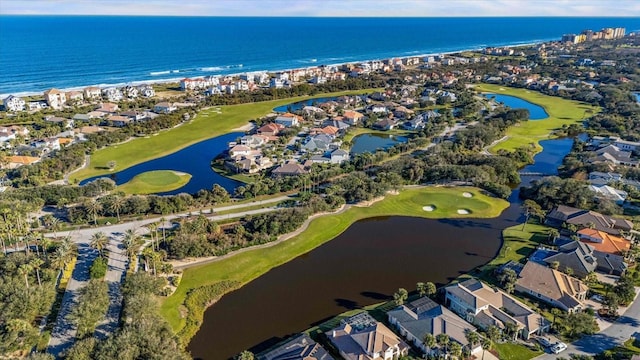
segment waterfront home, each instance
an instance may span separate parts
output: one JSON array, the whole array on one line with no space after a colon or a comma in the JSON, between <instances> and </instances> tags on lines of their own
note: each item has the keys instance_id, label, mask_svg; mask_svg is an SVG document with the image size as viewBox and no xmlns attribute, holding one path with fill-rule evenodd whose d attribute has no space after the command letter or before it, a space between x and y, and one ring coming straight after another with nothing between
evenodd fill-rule
<instances>
[{"instance_id":1,"label":"waterfront home","mask_svg":"<svg viewBox=\"0 0 640 360\"><path fill-rule=\"evenodd\" d=\"M638 166L638 161L631 158L631 151L623 151L615 145L608 145L600 149L596 150L594 158L589 159L589 162L594 164L603 163L607 163L613 165L617 165L630 166L634 167Z\"/></svg>"},{"instance_id":2,"label":"waterfront home","mask_svg":"<svg viewBox=\"0 0 640 360\"><path fill-rule=\"evenodd\" d=\"M490 326L495 326L501 330L505 330L508 323L518 329L516 335L526 340L533 334L541 334L549 330L549 323L544 318L522 303L499 289L493 288L475 279L471 279L445 287L445 305L469 322L476 325L485 330Z\"/></svg>"},{"instance_id":3,"label":"waterfront home","mask_svg":"<svg viewBox=\"0 0 640 360\"><path fill-rule=\"evenodd\" d=\"M122 92L118 88L114 87L110 87L102 90L102 95L107 101L114 102L118 102L122 100L123 96Z\"/></svg>"},{"instance_id":4,"label":"waterfront home","mask_svg":"<svg viewBox=\"0 0 640 360\"><path fill-rule=\"evenodd\" d=\"M342 114L343 118L346 123L352 126L356 126L364 117L364 115L356 111L351 110L347 110Z\"/></svg>"},{"instance_id":5,"label":"waterfront home","mask_svg":"<svg viewBox=\"0 0 640 360\"><path fill-rule=\"evenodd\" d=\"M300 150L304 152L315 153L323 153L329 149L329 145L332 139L324 134L318 134L320 135L315 135L306 139L305 143L301 146Z\"/></svg>"},{"instance_id":6,"label":"waterfront home","mask_svg":"<svg viewBox=\"0 0 640 360\"><path fill-rule=\"evenodd\" d=\"M632 242L621 237L609 234L605 232L595 229L585 228L578 231L577 234L580 240L594 248L594 250L610 254L619 255L625 255L630 249Z\"/></svg>"},{"instance_id":7,"label":"waterfront home","mask_svg":"<svg viewBox=\"0 0 640 360\"><path fill-rule=\"evenodd\" d=\"M619 137L613 136L605 136L607 137L599 136L593 136L590 141L590 145L594 146L613 145L624 151L636 151L640 150L640 142L630 141L624 140Z\"/></svg>"},{"instance_id":8,"label":"waterfront home","mask_svg":"<svg viewBox=\"0 0 640 360\"><path fill-rule=\"evenodd\" d=\"M27 106L29 110L38 110L45 109L49 107L46 101L32 101L27 103Z\"/></svg>"},{"instance_id":9,"label":"waterfront home","mask_svg":"<svg viewBox=\"0 0 640 360\"><path fill-rule=\"evenodd\" d=\"M177 108L173 103L165 102L161 102L156 104L155 103L153 110L155 113L162 114L167 114L173 112L177 110Z\"/></svg>"},{"instance_id":10,"label":"waterfront home","mask_svg":"<svg viewBox=\"0 0 640 360\"><path fill-rule=\"evenodd\" d=\"M264 125L257 129L257 134L267 136L276 136L278 135L280 131L284 129L284 126L280 124L274 123L268 123Z\"/></svg>"},{"instance_id":11,"label":"waterfront home","mask_svg":"<svg viewBox=\"0 0 640 360\"><path fill-rule=\"evenodd\" d=\"M286 128L299 126L303 119L299 116L291 113L285 113L285 114L278 115L274 121L276 124L280 124Z\"/></svg>"},{"instance_id":12,"label":"waterfront home","mask_svg":"<svg viewBox=\"0 0 640 360\"><path fill-rule=\"evenodd\" d=\"M626 185L632 186L640 190L640 181L627 179L618 173L608 172L601 172L595 171L590 173L589 174L589 179L590 184L595 185L607 185L613 182L620 182Z\"/></svg>"},{"instance_id":13,"label":"waterfront home","mask_svg":"<svg viewBox=\"0 0 640 360\"><path fill-rule=\"evenodd\" d=\"M441 334L447 335L451 341L455 341L468 350L473 356L483 352L480 343L471 345L467 339L466 333L476 331L475 327L445 307L436 303L428 297L423 297L392 310L387 313L389 323L399 331L401 335L427 355L437 356L439 347L429 348L424 343L425 335L430 334L435 337Z\"/></svg>"},{"instance_id":14,"label":"waterfront home","mask_svg":"<svg viewBox=\"0 0 640 360\"><path fill-rule=\"evenodd\" d=\"M335 360L325 349L313 340L306 334L302 333L297 335L292 338L278 344L267 351L256 355L256 360Z\"/></svg>"},{"instance_id":15,"label":"waterfront home","mask_svg":"<svg viewBox=\"0 0 640 360\"><path fill-rule=\"evenodd\" d=\"M614 202L619 205L621 205L627 200L628 193L622 190L616 189L608 185L589 185L588 189L595 193L595 197L598 199L605 199L610 200Z\"/></svg>"},{"instance_id":16,"label":"waterfront home","mask_svg":"<svg viewBox=\"0 0 640 360\"><path fill-rule=\"evenodd\" d=\"M139 94L144 97L147 98L149 98L155 96L155 91L151 85L145 84L147 85L142 85L138 87Z\"/></svg>"},{"instance_id":17,"label":"waterfront home","mask_svg":"<svg viewBox=\"0 0 640 360\"><path fill-rule=\"evenodd\" d=\"M138 88L131 85L127 85L124 89L124 96L125 96L130 99L134 99L138 97L139 93L139 92Z\"/></svg>"},{"instance_id":18,"label":"waterfront home","mask_svg":"<svg viewBox=\"0 0 640 360\"><path fill-rule=\"evenodd\" d=\"M383 324L378 322L365 312L364 312L342 320L339 326L325 333L327 337L345 360L392 360L408 354L409 346Z\"/></svg>"},{"instance_id":19,"label":"waterfront home","mask_svg":"<svg viewBox=\"0 0 640 360\"><path fill-rule=\"evenodd\" d=\"M537 299L568 312L573 312L583 310L588 287L580 280L561 272L537 263L533 261L528 261L520 272L515 286L515 290L529 295Z\"/></svg>"},{"instance_id":20,"label":"waterfront home","mask_svg":"<svg viewBox=\"0 0 640 360\"><path fill-rule=\"evenodd\" d=\"M252 148L257 148L265 144L270 140L267 136L257 135L246 135L240 138L240 144Z\"/></svg>"},{"instance_id":21,"label":"waterfront home","mask_svg":"<svg viewBox=\"0 0 640 360\"><path fill-rule=\"evenodd\" d=\"M410 120L405 122L402 124L402 128L406 130L419 130L423 129L426 125L426 124L422 117L418 116L416 116Z\"/></svg>"},{"instance_id":22,"label":"waterfront home","mask_svg":"<svg viewBox=\"0 0 640 360\"><path fill-rule=\"evenodd\" d=\"M44 97L47 104L51 107L55 109L60 109L66 104L67 100L66 94L59 90L54 88L44 92Z\"/></svg>"},{"instance_id":23,"label":"waterfront home","mask_svg":"<svg viewBox=\"0 0 640 360\"><path fill-rule=\"evenodd\" d=\"M80 104L84 101L84 97L83 92L79 91L71 91L66 93L67 101L73 104Z\"/></svg>"},{"instance_id":24,"label":"waterfront home","mask_svg":"<svg viewBox=\"0 0 640 360\"><path fill-rule=\"evenodd\" d=\"M252 150L250 147L243 145L236 145L229 149L229 156L231 157L242 156L246 156L250 154Z\"/></svg>"},{"instance_id":25,"label":"waterfront home","mask_svg":"<svg viewBox=\"0 0 640 360\"><path fill-rule=\"evenodd\" d=\"M101 98L102 97L102 93L100 88L99 87L91 86L92 87L87 87L83 89L84 98L87 100L97 100Z\"/></svg>"},{"instance_id":26,"label":"waterfront home","mask_svg":"<svg viewBox=\"0 0 640 360\"><path fill-rule=\"evenodd\" d=\"M622 256L595 250L592 245L580 241L566 240L561 240L558 245L558 251L545 258L544 262L550 265L558 264L558 269L563 270L570 268L574 275L579 278L583 278L590 273L595 271L606 274L620 276L626 272L627 266Z\"/></svg>"},{"instance_id":27,"label":"waterfront home","mask_svg":"<svg viewBox=\"0 0 640 360\"><path fill-rule=\"evenodd\" d=\"M297 163L290 162L279 166L276 169L272 170L272 176L293 176L304 175L310 173L303 166Z\"/></svg>"},{"instance_id":28,"label":"waterfront home","mask_svg":"<svg viewBox=\"0 0 640 360\"><path fill-rule=\"evenodd\" d=\"M373 128L381 130L390 130L396 127L397 126L397 122L393 119L383 119L373 124Z\"/></svg>"},{"instance_id":29,"label":"waterfront home","mask_svg":"<svg viewBox=\"0 0 640 360\"><path fill-rule=\"evenodd\" d=\"M125 116L117 115L111 115L106 118L106 122L109 126L118 127L123 127L128 125L132 122L131 119Z\"/></svg>"},{"instance_id":30,"label":"waterfront home","mask_svg":"<svg viewBox=\"0 0 640 360\"><path fill-rule=\"evenodd\" d=\"M548 214L545 221L549 225L559 227L564 223L576 225L580 227L588 227L593 226L593 228L614 235L619 235L620 231L629 232L633 229L633 223L628 220L620 218L615 218L592 211L579 209L563 205L560 205Z\"/></svg>"},{"instance_id":31,"label":"waterfront home","mask_svg":"<svg viewBox=\"0 0 640 360\"><path fill-rule=\"evenodd\" d=\"M343 133L351 126L340 119L340 117L335 117L333 118L325 121L322 125L326 127L329 126L337 128L339 132Z\"/></svg>"},{"instance_id":32,"label":"waterfront home","mask_svg":"<svg viewBox=\"0 0 640 360\"><path fill-rule=\"evenodd\" d=\"M10 95L3 100L3 106L5 111L9 111L13 112L22 111L25 109L26 103L22 98L11 95Z\"/></svg>"},{"instance_id":33,"label":"waterfront home","mask_svg":"<svg viewBox=\"0 0 640 360\"><path fill-rule=\"evenodd\" d=\"M100 103L96 109L93 111L98 112L103 114L99 116L103 116L106 114L113 114L119 110L119 106L116 104L108 102L104 103ZM89 114L96 115L98 114L92 113Z\"/></svg>"}]
</instances>

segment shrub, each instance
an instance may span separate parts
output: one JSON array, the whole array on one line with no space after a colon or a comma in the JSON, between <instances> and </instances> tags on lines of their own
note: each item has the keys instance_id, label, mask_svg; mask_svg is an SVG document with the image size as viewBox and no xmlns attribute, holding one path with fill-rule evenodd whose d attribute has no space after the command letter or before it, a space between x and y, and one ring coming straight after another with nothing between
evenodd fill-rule
<instances>
[{"instance_id":1,"label":"shrub","mask_svg":"<svg viewBox=\"0 0 640 360\"><path fill-rule=\"evenodd\" d=\"M106 259L102 257L97 257L94 261L90 268L90 275L91 279L101 279L105 277L108 268Z\"/></svg>"}]
</instances>

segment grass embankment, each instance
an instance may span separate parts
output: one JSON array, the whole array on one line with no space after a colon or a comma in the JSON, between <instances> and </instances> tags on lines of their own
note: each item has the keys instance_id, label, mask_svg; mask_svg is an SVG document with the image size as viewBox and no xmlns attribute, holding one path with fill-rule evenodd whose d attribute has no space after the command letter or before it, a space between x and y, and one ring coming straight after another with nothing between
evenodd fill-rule
<instances>
[{"instance_id":1,"label":"grass embankment","mask_svg":"<svg viewBox=\"0 0 640 360\"><path fill-rule=\"evenodd\" d=\"M534 144L537 153L542 150L539 141L550 138L550 134L555 130L559 129L564 125L579 124L585 117L589 116L589 112L596 112L600 111L600 107L595 107L589 104L565 99L558 97L545 95L538 92L524 89L512 88L488 84L476 85L476 89L483 92L508 95L518 97L535 104L543 107L549 116L547 119L526 121L509 128L506 133L507 139L495 145L489 149L493 154L502 149L512 151L519 147Z\"/></svg>"},{"instance_id":2,"label":"grass embankment","mask_svg":"<svg viewBox=\"0 0 640 360\"><path fill-rule=\"evenodd\" d=\"M247 124L249 120L261 117L272 112L274 107L311 98L361 94L376 91L380 89L365 89L363 90L346 91L333 93L317 94L312 97L305 96L261 102L224 106L213 107L202 111L191 121L175 128L162 131L156 135L136 139L95 151L91 156L90 166L74 173L70 177L71 181L85 179L91 177L111 173L107 168L107 162L116 161L115 171L119 171L140 163L167 155L200 141L212 138L230 132L234 129Z\"/></svg>"},{"instance_id":3,"label":"grass embankment","mask_svg":"<svg viewBox=\"0 0 640 360\"><path fill-rule=\"evenodd\" d=\"M543 225L529 223L526 226L523 232L523 225L520 224L504 229L502 233L503 243L498 255L490 262L481 268L481 273L480 277L484 280L490 280L494 279L493 273L496 269L510 261L524 263L524 259L531 255L540 244L544 244L549 238L549 232L553 228Z\"/></svg>"},{"instance_id":4,"label":"grass embankment","mask_svg":"<svg viewBox=\"0 0 640 360\"><path fill-rule=\"evenodd\" d=\"M122 185L118 186L118 190L130 194L149 194L170 191L177 189L187 184L190 180L192 176L190 174L168 170L156 170L142 173L136 176L126 183Z\"/></svg>"},{"instance_id":5,"label":"grass embankment","mask_svg":"<svg viewBox=\"0 0 640 360\"><path fill-rule=\"evenodd\" d=\"M507 201L486 196L478 188L464 187L454 188L436 187L403 189L398 195L390 195L368 207L353 207L339 214L318 217L311 222L305 231L290 239L270 247L243 252L222 260L185 270L180 284L175 293L163 301L160 312L169 322L177 333L184 327L185 321L180 315L187 294L194 289L228 280L244 284L260 276L275 267L285 263L302 254L306 253L341 234L353 223L361 219L379 216L409 216L429 218L483 218L496 217L509 205ZM457 209L461 207L472 212L467 215L458 214ZM424 211L423 206L431 205L437 208L431 212ZM464 192L470 193L473 197L463 197Z\"/></svg>"}]
</instances>

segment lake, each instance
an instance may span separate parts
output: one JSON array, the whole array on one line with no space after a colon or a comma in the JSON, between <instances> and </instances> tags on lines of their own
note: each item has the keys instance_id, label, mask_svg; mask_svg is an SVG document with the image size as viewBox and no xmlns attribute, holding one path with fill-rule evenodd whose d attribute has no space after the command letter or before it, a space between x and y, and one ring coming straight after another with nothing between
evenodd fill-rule
<instances>
[{"instance_id":1,"label":"lake","mask_svg":"<svg viewBox=\"0 0 640 360\"><path fill-rule=\"evenodd\" d=\"M280 106L273 109L276 112L287 112L296 111L301 109L306 106L316 106L323 103L331 101L335 101L339 97L320 97L292 103Z\"/></svg>"},{"instance_id":2,"label":"lake","mask_svg":"<svg viewBox=\"0 0 640 360\"><path fill-rule=\"evenodd\" d=\"M299 257L270 271L239 289L226 295L206 311L203 324L187 348L196 359L227 359L246 349L259 352L285 338L322 322L344 311L388 300L400 286L413 292L416 282L430 281L442 285L454 278L488 262L496 255L501 245L501 230L523 221L517 185L509 199L511 205L496 219L449 219L435 220L395 216L369 219L356 222L338 237ZM571 148L572 139L542 140L543 151L534 157L536 163L525 167L522 171L551 173L557 171L557 167Z\"/></svg>"},{"instance_id":3,"label":"lake","mask_svg":"<svg viewBox=\"0 0 640 360\"><path fill-rule=\"evenodd\" d=\"M408 137L374 133L376 134L362 134L354 137L352 141L353 144L350 151L353 154L360 154L366 152L372 153L379 149L385 150L398 143L403 143L408 141Z\"/></svg>"},{"instance_id":4,"label":"lake","mask_svg":"<svg viewBox=\"0 0 640 360\"><path fill-rule=\"evenodd\" d=\"M202 189L211 189L215 183L223 187L232 194L234 189L243 184L218 174L211 169L211 161L228 148L229 143L244 135L244 133L234 132L199 142L171 154L136 165L112 174L93 177L82 181L81 185L101 177L110 177L119 185L126 183L135 176L142 173L155 170L173 170L188 173L193 176L188 183L179 189L163 193L157 195L169 195L181 193L195 193Z\"/></svg>"},{"instance_id":5,"label":"lake","mask_svg":"<svg viewBox=\"0 0 640 360\"><path fill-rule=\"evenodd\" d=\"M548 118L549 116L542 106L537 105L518 97L508 95L488 93L486 93L483 95L489 99L495 98L496 101L502 103L507 106L513 109L522 108L529 110L530 114L529 120L542 120Z\"/></svg>"},{"instance_id":6,"label":"lake","mask_svg":"<svg viewBox=\"0 0 640 360\"><path fill-rule=\"evenodd\" d=\"M635 97L637 102L640 103L640 93L636 92L633 93L633 94Z\"/></svg>"}]
</instances>

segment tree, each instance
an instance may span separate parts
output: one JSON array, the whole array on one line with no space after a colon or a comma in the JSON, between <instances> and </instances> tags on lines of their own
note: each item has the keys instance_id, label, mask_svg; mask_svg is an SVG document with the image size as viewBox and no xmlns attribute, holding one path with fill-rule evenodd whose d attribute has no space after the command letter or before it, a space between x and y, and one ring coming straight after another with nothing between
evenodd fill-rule
<instances>
[{"instance_id":1,"label":"tree","mask_svg":"<svg viewBox=\"0 0 640 360\"><path fill-rule=\"evenodd\" d=\"M246 350L244 351L243 351L234 358L237 360L254 360L254 354L251 352Z\"/></svg>"},{"instance_id":2,"label":"tree","mask_svg":"<svg viewBox=\"0 0 640 360\"><path fill-rule=\"evenodd\" d=\"M394 302L399 306L403 304L406 300L408 296L408 294L407 290L403 288L399 288L397 292L394 293Z\"/></svg>"},{"instance_id":3,"label":"tree","mask_svg":"<svg viewBox=\"0 0 640 360\"><path fill-rule=\"evenodd\" d=\"M91 239L90 245L91 247L99 252L100 256L104 256L104 251L106 248L109 241L109 240L105 233L101 231L94 233L91 237L90 241Z\"/></svg>"},{"instance_id":4,"label":"tree","mask_svg":"<svg viewBox=\"0 0 640 360\"><path fill-rule=\"evenodd\" d=\"M91 200L84 203L84 207L88 213L92 215L94 221L94 225L97 225L97 215L103 208L102 204L95 200Z\"/></svg>"},{"instance_id":5,"label":"tree","mask_svg":"<svg viewBox=\"0 0 640 360\"><path fill-rule=\"evenodd\" d=\"M44 262L42 259L38 258L34 258L29 262L29 266L36 271L38 286L41 287L42 283L41 284L40 269Z\"/></svg>"},{"instance_id":6,"label":"tree","mask_svg":"<svg viewBox=\"0 0 640 360\"><path fill-rule=\"evenodd\" d=\"M448 350L449 354L456 358L460 356L462 353L462 346L457 342L451 342L451 343Z\"/></svg>"},{"instance_id":7,"label":"tree","mask_svg":"<svg viewBox=\"0 0 640 360\"><path fill-rule=\"evenodd\" d=\"M450 342L450 338L449 335L443 333L436 335L436 341L438 345L441 349L444 348L444 353L448 352L448 346Z\"/></svg>"},{"instance_id":8,"label":"tree","mask_svg":"<svg viewBox=\"0 0 640 360\"><path fill-rule=\"evenodd\" d=\"M426 333L423 340L424 343L427 348L428 349L432 349L436 344L436 339L434 335L430 333Z\"/></svg>"},{"instance_id":9,"label":"tree","mask_svg":"<svg viewBox=\"0 0 640 360\"><path fill-rule=\"evenodd\" d=\"M507 293L511 293L514 291L515 287L515 283L517 282L517 277L518 279L516 272L512 269L508 268L503 270L501 274L498 277L498 279Z\"/></svg>"},{"instance_id":10,"label":"tree","mask_svg":"<svg viewBox=\"0 0 640 360\"><path fill-rule=\"evenodd\" d=\"M620 300L618 296L615 292L611 292L607 294L607 295L603 297L602 303L603 307L607 312L608 316L618 316L617 312L619 308Z\"/></svg>"},{"instance_id":11,"label":"tree","mask_svg":"<svg viewBox=\"0 0 640 360\"><path fill-rule=\"evenodd\" d=\"M419 282L416 284L417 290L418 292L421 297L426 295L430 297L435 294L437 289L436 288L435 284L431 282L423 283L425 282Z\"/></svg>"},{"instance_id":12,"label":"tree","mask_svg":"<svg viewBox=\"0 0 640 360\"><path fill-rule=\"evenodd\" d=\"M566 266L564 270L564 273L569 276L572 276L574 272L572 268L568 266Z\"/></svg>"},{"instance_id":13,"label":"tree","mask_svg":"<svg viewBox=\"0 0 640 360\"><path fill-rule=\"evenodd\" d=\"M30 265L28 264L23 264L18 267L18 274L24 276L26 287L28 289L29 289L29 285L28 276L31 270L32 270Z\"/></svg>"},{"instance_id":14,"label":"tree","mask_svg":"<svg viewBox=\"0 0 640 360\"><path fill-rule=\"evenodd\" d=\"M555 330L556 325L556 321L557 317L561 315L562 313L563 312L559 309L554 307L551 310L551 314L553 315L552 328L554 328Z\"/></svg>"},{"instance_id":15,"label":"tree","mask_svg":"<svg viewBox=\"0 0 640 360\"><path fill-rule=\"evenodd\" d=\"M560 264L560 262L558 261L553 261L550 265L550 266L552 269L557 270L559 268Z\"/></svg>"},{"instance_id":16,"label":"tree","mask_svg":"<svg viewBox=\"0 0 640 360\"><path fill-rule=\"evenodd\" d=\"M492 325L491 325L486 329L487 335L491 341L492 342L494 342L498 340L500 336L501 332L500 331L496 326Z\"/></svg>"},{"instance_id":17,"label":"tree","mask_svg":"<svg viewBox=\"0 0 640 360\"><path fill-rule=\"evenodd\" d=\"M613 287L613 292L618 296L620 304L628 304L632 302L635 296L635 291L633 278L627 274L622 276L618 279L614 288Z\"/></svg>"},{"instance_id":18,"label":"tree","mask_svg":"<svg viewBox=\"0 0 640 360\"><path fill-rule=\"evenodd\" d=\"M568 337L573 338L585 334L593 334L598 331L598 326L593 316L586 312L575 312L567 315L564 322L565 328L567 329L566 334Z\"/></svg>"},{"instance_id":19,"label":"tree","mask_svg":"<svg viewBox=\"0 0 640 360\"><path fill-rule=\"evenodd\" d=\"M87 285L80 290L78 302L69 315L69 319L77 326L77 338L82 339L92 335L98 322L105 316L109 303L108 288L107 283L101 280L91 279Z\"/></svg>"},{"instance_id":20,"label":"tree","mask_svg":"<svg viewBox=\"0 0 640 360\"><path fill-rule=\"evenodd\" d=\"M554 228L551 228L548 232L548 239L550 244L553 244L555 241L559 236L560 235L558 230Z\"/></svg>"},{"instance_id":21,"label":"tree","mask_svg":"<svg viewBox=\"0 0 640 360\"><path fill-rule=\"evenodd\" d=\"M473 348L475 344L479 343L480 339L480 338L479 334L475 331L472 331L468 329L466 330L465 331L465 337L466 339L469 343L471 348Z\"/></svg>"},{"instance_id":22,"label":"tree","mask_svg":"<svg viewBox=\"0 0 640 360\"><path fill-rule=\"evenodd\" d=\"M118 222L120 222L120 212L122 209L126 201L125 202L125 198L118 195L116 195L112 200L110 204L109 205L109 209L112 211L116 212Z\"/></svg>"},{"instance_id":23,"label":"tree","mask_svg":"<svg viewBox=\"0 0 640 360\"><path fill-rule=\"evenodd\" d=\"M530 216L534 216L541 220L544 216L544 212L540 206L533 200L528 199L524 201L522 206L524 211L525 217L525 221L523 225L522 231L525 231L525 228Z\"/></svg>"}]
</instances>

